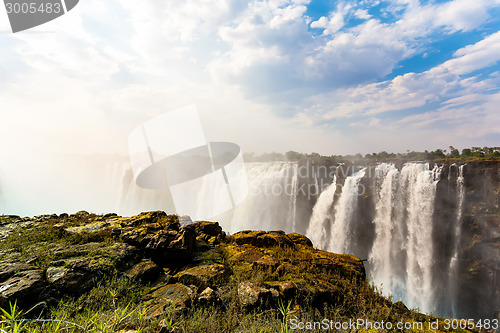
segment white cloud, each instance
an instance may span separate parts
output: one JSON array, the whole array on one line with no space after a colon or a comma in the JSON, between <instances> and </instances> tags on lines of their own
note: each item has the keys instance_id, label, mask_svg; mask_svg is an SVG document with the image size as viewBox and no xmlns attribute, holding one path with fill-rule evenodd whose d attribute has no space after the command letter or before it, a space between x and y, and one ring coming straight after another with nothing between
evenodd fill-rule
<instances>
[{"instance_id":1,"label":"white cloud","mask_svg":"<svg viewBox=\"0 0 500 333\"><path fill-rule=\"evenodd\" d=\"M488 19L489 17L487 10L494 3L489 0L477 0L473 1L465 0L452 0L437 7L436 14L435 24L449 27L453 31L469 31L478 27Z\"/></svg>"},{"instance_id":2,"label":"white cloud","mask_svg":"<svg viewBox=\"0 0 500 333\"><path fill-rule=\"evenodd\" d=\"M87 0L62 18L54 21L44 29L56 31L52 34L25 34L1 36L0 47L2 54L0 90L0 116L10 124L0 135L1 140L16 138L15 146L66 151L76 148L87 151L126 151L126 134L138 123L170 109L198 102L210 136L239 143L247 150L297 150L327 152L337 148L330 142L339 142L345 133L330 123L344 120L357 128L394 128L395 122L384 118L384 114L410 108L423 107L434 101L445 101L440 111L452 113L465 105L480 104L483 96L499 86L498 77L467 77L475 70L495 64L498 59L498 34L489 35L481 42L457 51L454 59L423 73L409 73L385 82L375 82L395 69L400 61L425 48L433 33L475 29L488 20L488 9L493 5L485 1L471 7L470 18L464 11L465 2L457 0L443 4L422 5L417 1L389 5L396 22L370 15L373 2L342 3L332 12L313 22L307 15L308 1L240 1L236 0L200 1L142 2L140 6L132 0L124 0L117 3ZM359 146L365 132L345 139L345 153ZM366 20L356 25L345 24L354 17ZM487 110L475 114L484 119L492 119ZM303 110L293 118L284 111ZM390 140L382 138L372 144L390 144ZM397 124L411 124L410 118ZM275 115L276 108L284 112L279 116ZM437 119L435 114L424 119ZM419 137L413 132L408 138Z\"/></svg>"},{"instance_id":3,"label":"white cloud","mask_svg":"<svg viewBox=\"0 0 500 333\"><path fill-rule=\"evenodd\" d=\"M442 65L445 67L452 72L458 74L464 74L472 72L476 70L490 66L500 61L500 32L497 32L488 36L476 44L470 45L456 51L454 55L456 58L449 60Z\"/></svg>"},{"instance_id":4,"label":"white cloud","mask_svg":"<svg viewBox=\"0 0 500 333\"><path fill-rule=\"evenodd\" d=\"M355 13L353 14L357 17L361 19L367 20L373 17L370 15L367 9L357 9Z\"/></svg>"}]
</instances>

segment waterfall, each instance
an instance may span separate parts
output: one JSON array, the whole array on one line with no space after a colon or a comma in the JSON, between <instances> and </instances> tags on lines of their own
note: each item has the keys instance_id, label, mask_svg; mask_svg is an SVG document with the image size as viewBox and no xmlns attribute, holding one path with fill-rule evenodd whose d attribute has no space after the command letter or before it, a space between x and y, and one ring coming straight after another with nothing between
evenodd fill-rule
<instances>
[{"instance_id":1,"label":"waterfall","mask_svg":"<svg viewBox=\"0 0 500 333\"><path fill-rule=\"evenodd\" d=\"M337 185L336 183L337 179L335 175L333 181L320 195L313 209L306 234L318 248L326 248L328 243L327 235L330 229L329 223L332 219L332 208Z\"/></svg>"},{"instance_id":2,"label":"waterfall","mask_svg":"<svg viewBox=\"0 0 500 333\"><path fill-rule=\"evenodd\" d=\"M393 164L384 163L378 165L375 169L374 181L375 203L375 214L373 220L375 228L375 236L372 249L369 254L369 265L368 269L374 283L381 287L383 293L404 301L409 307L417 307L421 310L427 312L434 310L434 287L432 273L434 257L433 246L433 223L434 205L437 183L440 178L442 168L436 165L432 170L428 163L419 163L414 162L404 164L400 172ZM341 233L337 233L337 237L346 237ZM341 196L339 203L343 200Z\"/></svg>"},{"instance_id":3,"label":"waterfall","mask_svg":"<svg viewBox=\"0 0 500 333\"><path fill-rule=\"evenodd\" d=\"M429 164L415 163L409 163L404 166L401 172L402 182L407 185L407 225L408 231L406 249L407 256L406 273L408 300L410 306L417 307L424 312L428 312L434 310L434 286L432 282L433 252L433 241L432 237L433 225L434 202L437 182L438 182L441 169L436 165L433 170L429 170Z\"/></svg>"},{"instance_id":4,"label":"waterfall","mask_svg":"<svg viewBox=\"0 0 500 333\"><path fill-rule=\"evenodd\" d=\"M465 194L464 181L464 169L465 165L460 165L456 183L457 187L457 200L458 204L457 206L455 223L453 229L453 234L454 238L453 243L453 250L449 265L448 280L449 295L452 315L455 317L457 314L457 298L458 288L457 284L458 264L459 246L461 242L462 226L462 222L463 206Z\"/></svg>"},{"instance_id":5,"label":"waterfall","mask_svg":"<svg viewBox=\"0 0 500 333\"><path fill-rule=\"evenodd\" d=\"M373 222L375 226L375 238L374 243L369 255L369 262L372 268L371 272L374 285L383 286L382 291L388 296L391 292L395 298L400 298L403 296L404 280L401 267L395 267L395 263L401 264L405 258L401 258L402 248L405 243L404 234L401 227L402 219L401 219L404 207L398 199L400 194L399 189L399 172L393 164L383 163L375 167L375 186L381 188L376 193L376 197L375 216ZM395 270L399 271L395 274Z\"/></svg>"},{"instance_id":6,"label":"waterfall","mask_svg":"<svg viewBox=\"0 0 500 333\"><path fill-rule=\"evenodd\" d=\"M290 188L288 216L289 223L287 224L292 225L292 231L296 233L296 214L297 196L298 174L298 164L294 162L292 176L290 180Z\"/></svg>"},{"instance_id":7,"label":"waterfall","mask_svg":"<svg viewBox=\"0 0 500 333\"><path fill-rule=\"evenodd\" d=\"M246 166L248 179L249 193L247 199L236 208L230 221L222 221L227 231L232 232L248 229L271 230L283 230L287 232L292 232L295 228L294 224L296 213L296 206L298 183L298 168L297 163L286 162L272 163L247 163Z\"/></svg>"},{"instance_id":8,"label":"waterfall","mask_svg":"<svg viewBox=\"0 0 500 333\"><path fill-rule=\"evenodd\" d=\"M340 198L335 206L335 216L333 225L331 229L331 234L328 249L330 251L338 253L347 253L352 252L351 244L355 236L353 232L352 223L352 219L357 207L357 203L359 194L359 184L364 175L366 169L362 169L345 179Z\"/></svg>"}]
</instances>

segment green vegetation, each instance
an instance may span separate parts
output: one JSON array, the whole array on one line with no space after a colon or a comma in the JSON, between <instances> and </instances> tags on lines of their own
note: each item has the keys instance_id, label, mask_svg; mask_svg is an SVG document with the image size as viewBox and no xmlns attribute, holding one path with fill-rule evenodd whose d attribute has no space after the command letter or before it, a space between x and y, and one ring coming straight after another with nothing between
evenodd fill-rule
<instances>
[{"instance_id":1,"label":"green vegetation","mask_svg":"<svg viewBox=\"0 0 500 333\"><path fill-rule=\"evenodd\" d=\"M389 153L385 151L363 155L359 154L353 155L335 155L325 156L317 153L305 154L293 151L290 151L284 154L274 152L257 155L250 153L244 154L244 161L249 162L292 161L311 160L321 163L334 162L332 163L347 162L370 162L375 161L380 162L392 160L401 160L406 161L417 160L443 162L460 162L490 160L500 160L500 147L475 147L462 149L462 152L450 145L447 149L438 149L431 151L417 152L408 150L406 153Z\"/></svg>"}]
</instances>

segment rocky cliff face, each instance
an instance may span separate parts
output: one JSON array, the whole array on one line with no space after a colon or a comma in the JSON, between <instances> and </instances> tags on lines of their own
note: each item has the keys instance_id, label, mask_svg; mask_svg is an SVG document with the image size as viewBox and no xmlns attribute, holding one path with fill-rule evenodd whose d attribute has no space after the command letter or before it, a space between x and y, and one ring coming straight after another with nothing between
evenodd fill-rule
<instances>
[{"instance_id":1,"label":"rocky cliff face","mask_svg":"<svg viewBox=\"0 0 500 333\"><path fill-rule=\"evenodd\" d=\"M251 311L257 316L278 308L282 309L282 320L278 318L278 325L289 325L286 304L295 304L294 312L298 316L308 316L310 309L333 309L339 319L367 317L373 320L429 320L425 316L411 312L400 303L394 304L377 293L367 283L363 263L359 258L349 255L341 255L314 249L311 242L307 237L294 233L286 234L282 231L242 231L228 237L216 222L188 222L163 212L150 212L131 217L120 217L115 214L99 215L80 212L75 214L47 215L30 218L0 216L0 307L6 308L15 301L24 310L26 318L49 317L64 307L65 302L73 302L70 311L64 314L66 319L82 318L91 308L106 312L105 297L98 292L104 288L112 295L109 307L114 317L110 331L139 329L168 332L173 318L183 321L186 327L193 324L187 319L196 311L204 311L222 317L218 331L231 332L244 329L235 318ZM78 322L97 331L97 318L87 322ZM118 312L117 304L124 297L132 300ZM117 292L116 281L127 286ZM125 314L130 305L130 317L120 317L119 313ZM164 321L154 319L170 317L170 323Z\"/></svg>"}]
</instances>

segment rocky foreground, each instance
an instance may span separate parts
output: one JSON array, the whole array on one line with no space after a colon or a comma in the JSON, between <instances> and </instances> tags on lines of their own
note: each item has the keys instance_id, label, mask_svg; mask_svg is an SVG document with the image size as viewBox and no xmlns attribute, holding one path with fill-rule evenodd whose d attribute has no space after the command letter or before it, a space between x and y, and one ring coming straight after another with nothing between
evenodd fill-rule
<instances>
[{"instance_id":1,"label":"rocky foreground","mask_svg":"<svg viewBox=\"0 0 500 333\"><path fill-rule=\"evenodd\" d=\"M355 256L335 254L315 249L307 237L295 233L287 234L281 231L242 231L228 237L217 222L181 223L176 215L168 215L163 212L148 212L132 217L120 217L115 214L99 215L82 212L71 215L47 215L25 218L14 216L0 216L0 307L6 309L15 302L22 309L24 318L55 318L59 316L80 322L74 331L166 332L175 330L189 332L194 329L207 332L272 332L288 329L290 317L301 320L319 320L325 317L339 321L362 318L373 321L393 321L428 322L431 318L409 310L400 302L394 303L378 294L367 282L362 261ZM109 330L99 329L98 321L106 312L112 313L105 322ZM206 318L193 323L191 318Z\"/></svg>"}]
</instances>

